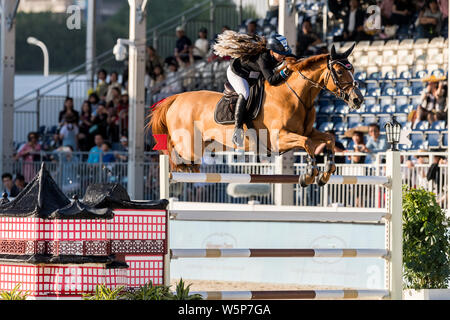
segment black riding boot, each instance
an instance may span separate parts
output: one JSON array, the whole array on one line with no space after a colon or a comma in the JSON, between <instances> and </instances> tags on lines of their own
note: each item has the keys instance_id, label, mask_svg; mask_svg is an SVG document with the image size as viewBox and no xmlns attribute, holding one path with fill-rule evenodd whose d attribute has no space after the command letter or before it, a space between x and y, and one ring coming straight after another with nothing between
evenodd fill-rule
<instances>
[{"instance_id":1,"label":"black riding boot","mask_svg":"<svg viewBox=\"0 0 450 320\"><path fill-rule=\"evenodd\" d=\"M233 143L240 147L244 146L243 145L244 137L243 126L245 115L247 101L242 94L239 94L238 100L237 100L235 108L235 128L232 139Z\"/></svg>"}]
</instances>

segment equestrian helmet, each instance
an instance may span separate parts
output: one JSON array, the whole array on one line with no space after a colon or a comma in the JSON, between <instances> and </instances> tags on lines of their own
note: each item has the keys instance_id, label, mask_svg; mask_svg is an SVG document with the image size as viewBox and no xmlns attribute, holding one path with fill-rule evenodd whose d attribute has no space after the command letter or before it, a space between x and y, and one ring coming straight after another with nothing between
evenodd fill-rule
<instances>
[{"instance_id":1,"label":"equestrian helmet","mask_svg":"<svg viewBox=\"0 0 450 320\"><path fill-rule=\"evenodd\" d=\"M270 36L268 40L267 41L267 49L271 50L279 54L283 55L287 55L291 54L291 50L289 46L286 38L282 35L278 34L273 34L275 35Z\"/></svg>"}]
</instances>

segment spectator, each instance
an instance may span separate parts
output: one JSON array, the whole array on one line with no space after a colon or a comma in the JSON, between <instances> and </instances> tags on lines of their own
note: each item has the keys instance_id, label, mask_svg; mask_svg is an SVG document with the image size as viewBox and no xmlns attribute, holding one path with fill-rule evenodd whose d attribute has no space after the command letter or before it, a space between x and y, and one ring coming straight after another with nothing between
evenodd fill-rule
<instances>
[{"instance_id":1,"label":"spectator","mask_svg":"<svg viewBox=\"0 0 450 320\"><path fill-rule=\"evenodd\" d=\"M14 157L15 161L16 160L22 159L24 163L23 164L23 171L25 178L28 183L30 181L35 177L36 171L33 165L33 161L40 161L40 156L41 146L38 140L38 133L34 132L30 132L28 135L28 142L22 145L19 149L17 153Z\"/></svg>"},{"instance_id":2,"label":"spectator","mask_svg":"<svg viewBox=\"0 0 450 320\"><path fill-rule=\"evenodd\" d=\"M107 74L106 70L102 69L100 70L99 70L97 75L98 79L98 83L96 88L96 92L98 96L101 100L105 100L108 90L108 85L106 81L107 75Z\"/></svg>"},{"instance_id":3,"label":"spectator","mask_svg":"<svg viewBox=\"0 0 450 320\"><path fill-rule=\"evenodd\" d=\"M439 7L441 12L442 12L442 21L441 36L445 37L443 38L448 38L448 15L449 5L448 0L438 0Z\"/></svg>"},{"instance_id":4,"label":"spectator","mask_svg":"<svg viewBox=\"0 0 450 320\"><path fill-rule=\"evenodd\" d=\"M94 117L96 114L96 113L98 106L100 100L99 99L98 95L94 92L90 94L88 100L90 104L91 108L91 113Z\"/></svg>"},{"instance_id":5,"label":"spectator","mask_svg":"<svg viewBox=\"0 0 450 320\"><path fill-rule=\"evenodd\" d=\"M383 25L392 25L392 21L391 19L394 1L395 0L382 0L380 5L380 9L382 18L382 21Z\"/></svg>"},{"instance_id":6,"label":"spectator","mask_svg":"<svg viewBox=\"0 0 450 320\"><path fill-rule=\"evenodd\" d=\"M101 146L101 150L103 154L102 158L102 162L104 163L108 163L115 162L116 160L113 152L111 152L111 150L112 148L110 143L105 141Z\"/></svg>"},{"instance_id":7,"label":"spectator","mask_svg":"<svg viewBox=\"0 0 450 320\"><path fill-rule=\"evenodd\" d=\"M163 61L162 60L157 53L155 49L151 46L147 46L146 49L146 54L147 52L146 59L146 74L152 79L156 78L155 77L154 70L156 67L160 67L162 69L163 65Z\"/></svg>"},{"instance_id":8,"label":"spectator","mask_svg":"<svg viewBox=\"0 0 450 320\"><path fill-rule=\"evenodd\" d=\"M74 115L75 119L75 120L78 124L79 119L79 115L78 111L74 110L74 107L73 98L70 97L66 97L63 110L59 113L58 122L59 122L59 126L62 127L64 123L66 116Z\"/></svg>"},{"instance_id":9,"label":"spectator","mask_svg":"<svg viewBox=\"0 0 450 320\"><path fill-rule=\"evenodd\" d=\"M336 20L345 18L344 17L344 13L342 9L348 7L348 0L328 0L328 4L330 12L332 12Z\"/></svg>"},{"instance_id":10,"label":"spectator","mask_svg":"<svg viewBox=\"0 0 450 320\"><path fill-rule=\"evenodd\" d=\"M93 124L91 128L90 129L90 134L99 134L106 138L107 134L107 130L108 122L107 124L108 112L104 101L101 101L98 106L97 113L93 119Z\"/></svg>"},{"instance_id":11,"label":"spectator","mask_svg":"<svg viewBox=\"0 0 450 320\"><path fill-rule=\"evenodd\" d=\"M179 66L178 73L178 75L182 77L182 85L185 90L188 90L193 89L189 86L194 83L195 75L195 69L190 67L194 64L194 59L192 54L192 50L189 50L188 57L189 55L189 57L188 61L184 61L178 57L176 57L177 62Z\"/></svg>"},{"instance_id":12,"label":"spectator","mask_svg":"<svg viewBox=\"0 0 450 320\"><path fill-rule=\"evenodd\" d=\"M207 38L207 29L205 28L201 28L198 33L199 38L195 41L193 51L193 55L195 60L205 59L209 51L210 45L210 44Z\"/></svg>"},{"instance_id":13,"label":"spectator","mask_svg":"<svg viewBox=\"0 0 450 320\"><path fill-rule=\"evenodd\" d=\"M79 158L73 155L73 148L70 146L64 146L58 149L58 153L60 154L60 158L59 158L62 163L62 170L61 174L62 178L62 191L66 193L76 191L79 187L79 180L77 164L79 163Z\"/></svg>"},{"instance_id":14,"label":"spectator","mask_svg":"<svg viewBox=\"0 0 450 320\"><path fill-rule=\"evenodd\" d=\"M17 186L13 183L12 176L10 173L4 173L2 176L3 188L5 189L2 191L7 193L8 197L16 197L20 192L20 191Z\"/></svg>"},{"instance_id":15,"label":"spectator","mask_svg":"<svg viewBox=\"0 0 450 320\"><path fill-rule=\"evenodd\" d=\"M446 103L447 91L447 84L443 81L446 77L438 78L433 75L422 80L422 81L427 82L427 86L422 93L421 98L421 104L417 108L417 112L413 126L414 129L420 121L427 120L431 123L430 124L437 120L446 120L448 108Z\"/></svg>"},{"instance_id":16,"label":"spectator","mask_svg":"<svg viewBox=\"0 0 450 320\"><path fill-rule=\"evenodd\" d=\"M78 123L76 122L76 118L72 115L68 115L70 116L66 116L65 122L60 131L59 136L63 146L69 146L74 150L78 150L78 136L79 132Z\"/></svg>"},{"instance_id":17,"label":"spectator","mask_svg":"<svg viewBox=\"0 0 450 320\"><path fill-rule=\"evenodd\" d=\"M441 30L442 17L442 13L436 0L429 0L427 3L425 8L420 11L419 16L416 22L417 31L416 38L431 38L435 37L439 35Z\"/></svg>"},{"instance_id":18,"label":"spectator","mask_svg":"<svg viewBox=\"0 0 450 320\"><path fill-rule=\"evenodd\" d=\"M385 137L381 137L380 132L380 128L378 124L377 123L373 123L369 125L369 138L366 145L367 148L369 153L368 158L372 164L376 161L376 153L382 152L386 151L388 147L387 142Z\"/></svg>"},{"instance_id":19,"label":"spectator","mask_svg":"<svg viewBox=\"0 0 450 320\"><path fill-rule=\"evenodd\" d=\"M347 13L344 18L344 22L343 41L358 41L363 40L367 37L364 32L364 12L359 7L359 0L350 0L349 5L349 9Z\"/></svg>"},{"instance_id":20,"label":"spectator","mask_svg":"<svg viewBox=\"0 0 450 320\"><path fill-rule=\"evenodd\" d=\"M255 36L257 33L257 24L256 20L252 20L248 22L247 27L247 34L251 36Z\"/></svg>"},{"instance_id":21,"label":"spectator","mask_svg":"<svg viewBox=\"0 0 450 320\"><path fill-rule=\"evenodd\" d=\"M322 155L325 149L326 145L326 143L322 143L317 146L315 151L316 159L317 163L324 163L324 156ZM344 146L337 138L334 130L329 130L325 132L332 134L335 139L335 145L334 152L344 152L346 151ZM335 163L345 163L345 157L341 156L336 156L335 159Z\"/></svg>"},{"instance_id":22,"label":"spectator","mask_svg":"<svg viewBox=\"0 0 450 320\"><path fill-rule=\"evenodd\" d=\"M159 94L156 95L156 100L158 101L174 94L182 92L182 88L180 78L178 72L178 67L176 63L176 62L171 61L169 64L169 71L166 78L165 85L161 90Z\"/></svg>"},{"instance_id":23,"label":"spectator","mask_svg":"<svg viewBox=\"0 0 450 320\"><path fill-rule=\"evenodd\" d=\"M121 89L117 88L118 87L113 87L111 90L111 100L108 102L106 102L106 106L109 108L116 108L119 106L121 95Z\"/></svg>"},{"instance_id":24,"label":"spectator","mask_svg":"<svg viewBox=\"0 0 450 320\"><path fill-rule=\"evenodd\" d=\"M302 29L298 36L296 47L296 55L300 57L308 55L316 54L316 49L313 47L323 42L318 37L312 30L312 26L310 20L305 20L302 24Z\"/></svg>"},{"instance_id":25,"label":"spectator","mask_svg":"<svg viewBox=\"0 0 450 320\"><path fill-rule=\"evenodd\" d=\"M92 119L93 119L91 106L90 102L88 100L84 101L81 109L81 113L79 125L79 137L78 142L80 151L88 151L93 144L92 137L89 132L93 124Z\"/></svg>"},{"instance_id":26,"label":"spectator","mask_svg":"<svg viewBox=\"0 0 450 320\"><path fill-rule=\"evenodd\" d=\"M27 184L23 175L17 172L15 180L15 184L19 191L20 193L27 185Z\"/></svg>"},{"instance_id":27,"label":"spectator","mask_svg":"<svg viewBox=\"0 0 450 320\"><path fill-rule=\"evenodd\" d=\"M102 135L100 134L96 134L94 140L95 146L90 149L87 163L95 164L100 162L100 156L102 151L101 148L104 142L104 139Z\"/></svg>"},{"instance_id":28,"label":"spectator","mask_svg":"<svg viewBox=\"0 0 450 320\"><path fill-rule=\"evenodd\" d=\"M164 69L160 66L156 66L154 69L154 78L151 79L150 82L149 86L152 94L156 94L159 93L164 84L166 77L165 79Z\"/></svg>"},{"instance_id":29,"label":"spectator","mask_svg":"<svg viewBox=\"0 0 450 320\"><path fill-rule=\"evenodd\" d=\"M117 109L119 120L119 125L120 131L121 133L129 131L128 130L128 114L129 102L129 98L128 93L124 92L121 97L120 104L119 102L119 106Z\"/></svg>"},{"instance_id":30,"label":"spectator","mask_svg":"<svg viewBox=\"0 0 450 320\"><path fill-rule=\"evenodd\" d=\"M112 107L111 107L107 109L108 114L107 119L107 125L108 123L107 130L107 136L109 141L113 144L118 143L119 141L119 133L120 135L119 128L119 118L117 114L117 109Z\"/></svg>"},{"instance_id":31,"label":"spectator","mask_svg":"<svg viewBox=\"0 0 450 320\"><path fill-rule=\"evenodd\" d=\"M410 1L406 0L394 0L392 8L391 21L400 27L399 28L398 33L403 33L404 35L407 31L411 23L412 14L414 10L413 6Z\"/></svg>"},{"instance_id":32,"label":"spectator","mask_svg":"<svg viewBox=\"0 0 450 320\"><path fill-rule=\"evenodd\" d=\"M355 131L352 137L354 152L365 153L369 152L364 142L364 138L363 133L359 131ZM352 163L365 163L365 156L357 155L358 156L353 156L349 157L349 161L350 159Z\"/></svg>"},{"instance_id":33,"label":"spectator","mask_svg":"<svg viewBox=\"0 0 450 320\"><path fill-rule=\"evenodd\" d=\"M117 151L119 152L114 155L121 161L126 162L128 161L128 153L129 149L128 144L128 139L126 135L122 135L120 139L120 146Z\"/></svg>"},{"instance_id":34,"label":"spectator","mask_svg":"<svg viewBox=\"0 0 450 320\"><path fill-rule=\"evenodd\" d=\"M176 34L177 38L175 50L175 55L174 53L175 58L178 58L184 61L188 61L189 59L189 55L192 44L192 42L185 34L184 27L180 26L176 28Z\"/></svg>"},{"instance_id":35,"label":"spectator","mask_svg":"<svg viewBox=\"0 0 450 320\"><path fill-rule=\"evenodd\" d=\"M120 97L121 92L122 88L121 84L118 81L118 73L116 72L112 72L110 75L110 82L108 86L108 89L106 97L106 102L107 104L111 102L116 96L118 90L118 96ZM112 90L115 89L117 90Z\"/></svg>"}]
</instances>

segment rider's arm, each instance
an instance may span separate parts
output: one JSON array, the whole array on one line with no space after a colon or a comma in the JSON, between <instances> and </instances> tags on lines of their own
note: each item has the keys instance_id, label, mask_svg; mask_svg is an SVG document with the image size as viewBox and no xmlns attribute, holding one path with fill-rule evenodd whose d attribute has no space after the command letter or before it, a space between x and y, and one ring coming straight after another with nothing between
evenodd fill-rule
<instances>
[{"instance_id":1,"label":"rider's arm","mask_svg":"<svg viewBox=\"0 0 450 320\"><path fill-rule=\"evenodd\" d=\"M276 85L280 83L287 78L287 74L285 72L287 71L274 72L270 62L266 58L265 60L264 55L262 55L258 58L257 63L265 79L272 85ZM285 77L282 76L285 75Z\"/></svg>"}]
</instances>

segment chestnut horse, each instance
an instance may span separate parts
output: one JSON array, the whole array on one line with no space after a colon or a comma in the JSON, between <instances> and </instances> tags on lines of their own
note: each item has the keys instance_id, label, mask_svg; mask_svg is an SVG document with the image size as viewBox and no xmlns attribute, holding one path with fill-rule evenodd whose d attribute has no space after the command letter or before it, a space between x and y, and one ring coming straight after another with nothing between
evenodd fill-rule
<instances>
[{"instance_id":1,"label":"chestnut horse","mask_svg":"<svg viewBox=\"0 0 450 320\"><path fill-rule=\"evenodd\" d=\"M264 99L260 113L253 121L254 130L261 136L261 130L266 130L267 138L266 148L272 152L282 152L302 148L308 153L306 173L302 175L300 182L303 187L315 182L316 176L318 185L325 185L336 169L334 162L334 139L331 134L321 132L313 127L316 119L314 101L321 89L327 90L347 103L351 108L358 109L364 99L353 77L354 68L347 59L355 45L343 53L337 53L333 45L330 54L319 55L300 60L286 58L286 66L292 72L286 81L274 87L266 81ZM222 146L234 147L231 138L234 125L221 125L216 123L214 119L215 106L222 97L222 93L207 91L194 91L173 95L159 102L152 113L147 127L151 127L153 134L168 134L168 151L170 155L172 170L193 170L192 160L198 164L208 143L216 143ZM326 166L324 172L319 172L314 157L316 146L326 142ZM174 154L189 164L176 164L173 160ZM249 150L249 140L246 132L245 150ZM195 146L197 140L201 141Z\"/></svg>"}]
</instances>

